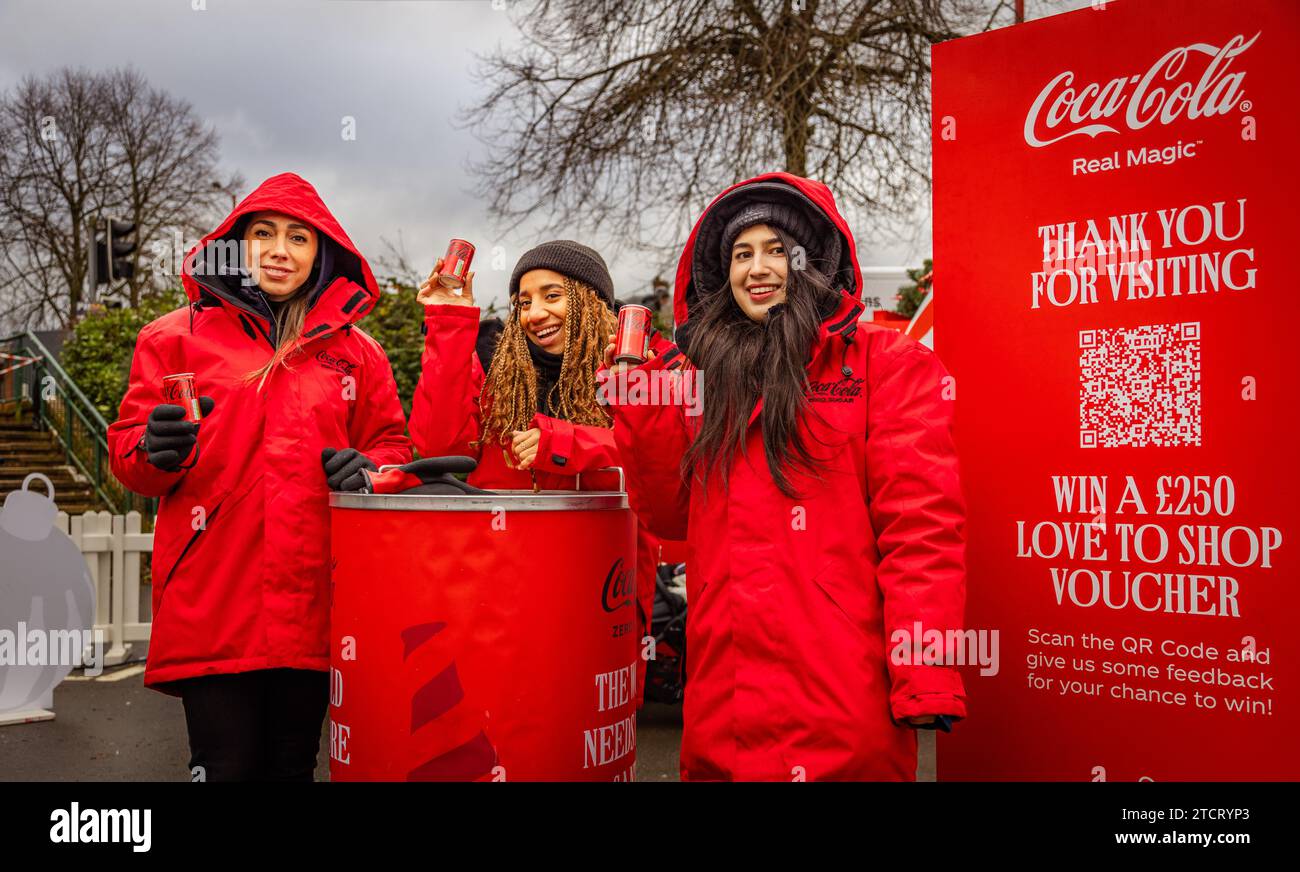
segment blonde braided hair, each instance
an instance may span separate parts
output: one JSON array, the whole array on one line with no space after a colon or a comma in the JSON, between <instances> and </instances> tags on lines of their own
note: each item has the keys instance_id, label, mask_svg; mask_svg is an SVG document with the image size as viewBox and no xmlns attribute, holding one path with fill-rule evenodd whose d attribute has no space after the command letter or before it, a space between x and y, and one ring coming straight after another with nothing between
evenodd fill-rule
<instances>
[{"instance_id":1,"label":"blonde braided hair","mask_svg":"<svg viewBox=\"0 0 1300 872\"><path fill-rule=\"evenodd\" d=\"M617 322L603 298L587 284L565 277L564 286L566 293L565 344L560 374L549 398L548 407L554 416L581 425L610 427L613 419L596 399L596 372L603 362L604 349ZM483 426L478 445L509 442L512 431L528 429L538 409L538 377L528 349L528 340L521 322L517 295L491 361L480 398Z\"/></svg>"}]
</instances>

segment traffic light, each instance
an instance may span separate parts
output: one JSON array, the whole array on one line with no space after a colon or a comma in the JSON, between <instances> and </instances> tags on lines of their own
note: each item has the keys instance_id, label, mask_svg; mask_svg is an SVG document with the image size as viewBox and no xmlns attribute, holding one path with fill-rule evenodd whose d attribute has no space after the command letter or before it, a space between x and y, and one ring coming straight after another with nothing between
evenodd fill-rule
<instances>
[{"instance_id":1,"label":"traffic light","mask_svg":"<svg viewBox=\"0 0 1300 872\"><path fill-rule=\"evenodd\" d=\"M136 225L127 221L109 220L110 247L112 254L111 279L133 279L135 270L134 254L139 244L135 236Z\"/></svg>"},{"instance_id":2,"label":"traffic light","mask_svg":"<svg viewBox=\"0 0 1300 872\"><path fill-rule=\"evenodd\" d=\"M138 241L135 237L135 223L113 219L106 219L101 227L97 227L94 236L94 252L92 285L109 285L118 280L128 280L134 277L135 268L133 256L138 246Z\"/></svg>"}]
</instances>

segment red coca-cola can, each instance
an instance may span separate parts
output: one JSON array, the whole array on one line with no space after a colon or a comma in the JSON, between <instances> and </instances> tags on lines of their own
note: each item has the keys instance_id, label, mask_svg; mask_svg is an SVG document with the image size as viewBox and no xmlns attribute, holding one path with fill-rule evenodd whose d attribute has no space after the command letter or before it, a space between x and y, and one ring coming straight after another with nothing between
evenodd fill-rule
<instances>
[{"instance_id":1,"label":"red coca-cola can","mask_svg":"<svg viewBox=\"0 0 1300 872\"><path fill-rule=\"evenodd\" d=\"M647 359L652 321L652 313L648 307L633 304L622 306L619 311L615 344L614 363L641 364Z\"/></svg>"},{"instance_id":2,"label":"red coca-cola can","mask_svg":"<svg viewBox=\"0 0 1300 872\"><path fill-rule=\"evenodd\" d=\"M194 379L194 373L179 373L165 376L163 380L163 397L166 402L180 405L186 409L185 421L198 423L202 417L199 398L196 389Z\"/></svg>"},{"instance_id":3,"label":"red coca-cola can","mask_svg":"<svg viewBox=\"0 0 1300 872\"><path fill-rule=\"evenodd\" d=\"M465 284L475 251L475 247L466 240L458 239L452 239L449 244L438 277L439 282L445 287L452 289L461 289Z\"/></svg>"}]
</instances>

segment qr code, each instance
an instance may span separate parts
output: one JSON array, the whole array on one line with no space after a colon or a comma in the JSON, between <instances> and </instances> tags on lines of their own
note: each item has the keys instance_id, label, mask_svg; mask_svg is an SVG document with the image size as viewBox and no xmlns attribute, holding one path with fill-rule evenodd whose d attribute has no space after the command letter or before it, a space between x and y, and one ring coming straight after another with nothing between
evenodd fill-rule
<instances>
[{"instance_id":1,"label":"qr code","mask_svg":"<svg viewBox=\"0 0 1300 872\"><path fill-rule=\"evenodd\" d=\"M1080 330L1080 446L1087 447L1201 446L1200 322L1188 322L1125 328Z\"/></svg>"}]
</instances>

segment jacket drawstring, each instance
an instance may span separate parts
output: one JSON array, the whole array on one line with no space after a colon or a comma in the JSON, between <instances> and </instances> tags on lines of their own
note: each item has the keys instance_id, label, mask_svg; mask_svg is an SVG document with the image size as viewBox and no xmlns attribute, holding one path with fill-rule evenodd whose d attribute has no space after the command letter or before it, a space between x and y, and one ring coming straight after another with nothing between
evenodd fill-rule
<instances>
[{"instance_id":1,"label":"jacket drawstring","mask_svg":"<svg viewBox=\"0 0 1300 872\"><path fill-rule=\"evenodd\" d=\"M856 331L856 326L851 326L840 334L844 344L842 351L841 362L841 372L844 377L851 377L853 374L853 369L846 364L847 353L853 342L853 335Z\"/></svg>"},{"instance_id":2,"label":"jacket drawstring","mask_svg":"<svg viewBox=\"0 0 1300 872\"><path fill-rule=\"evenodd\" d=\"M201 311L205 304L205 299L201 296L189 305L189 330L192 335L193 333L194 316L196 312L201 312Z\"/></svg>"}]
</instances>

